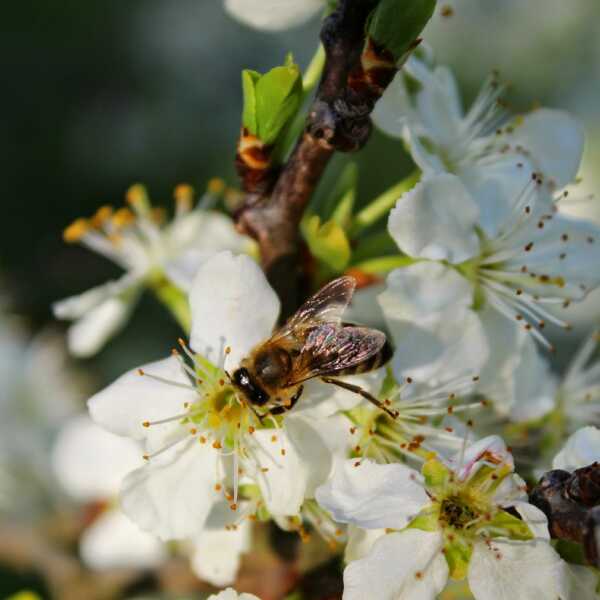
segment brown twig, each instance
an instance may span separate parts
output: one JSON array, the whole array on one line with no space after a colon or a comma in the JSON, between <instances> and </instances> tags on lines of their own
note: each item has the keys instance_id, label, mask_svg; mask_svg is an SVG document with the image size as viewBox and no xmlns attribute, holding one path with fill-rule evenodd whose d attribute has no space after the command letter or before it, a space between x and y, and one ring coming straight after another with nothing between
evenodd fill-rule
<instances>
[{"instance_id":1,"label":"brown twig","mask_svg":"<svg viewBox=\"0 0 600 600\"><path fill-rule=\"evenodd\" d=\"M282 300L282 319L292 313L299 304L299 267L298 263L299 225L304 211L331 157L336 150L345 152L358 150L367 142L371 129L370 114L376 101L395 72L395 66L383 52L365 44L365 22L378 0L341 0L338 7L323 23L321 38L326 54L326 61L322 78L309 112L305 129L286 163L271 186L265 186L265 192L248 189L244 204L236 216L239 229L255 238L260 245L262 264L268 279ZM370 74L366 73L361 58L366 47L378 57L377 69Z\"/></svg>"}]
</instances>

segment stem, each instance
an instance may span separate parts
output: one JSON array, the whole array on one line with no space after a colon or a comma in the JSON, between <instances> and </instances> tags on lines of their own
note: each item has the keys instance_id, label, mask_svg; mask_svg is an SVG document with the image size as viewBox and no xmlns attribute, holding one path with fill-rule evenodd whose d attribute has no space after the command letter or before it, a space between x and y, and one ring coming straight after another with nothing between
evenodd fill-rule
<instances>
[{"instance_id":1,"label":"stem","mask_svg":"<svg viewBox=\"0 0 600 600\"><path fill-rule=\"evenodd\" d=\"M161 273L151 277L148 283L149 288L154 292L156 296L170 312L185 333L189 335L191 328L191 314L187 295L167 279L165 275Z\"/></svg>"},{"instance_id":2,"label":"stem","mask_svg":"<svg viewBox=\"0 0 600 600\"><path fill-rule=\"evenodd\" d=\"M421 172L417 169L407 177L384 192L364 208L355 215L352 227L350 231L350 236L354 238L367 228L383 217L387 215L401 196L412 188L419 180L421 176Z\"/></svg>"},{"instance_id":3,"label":"stem","mask_svg":"<svg viewBox=\"0 0 600 600\"><path fill-rule=\"evenodd\" d=\"M296 309L300 302L299 225L304 211L334 151L357 151L367 142L371 129L369 116L374 107L376 97L368 86L356 86L349 74L361 68L361 57L365 44L365 31L367 19L377 0L340 0L337 9L324 20L321 35L325 56L323 74L315 98L309 110L305 129L279 175L270 195L248 194L242 207L236 216L239 229L255 238L259 242L263 269L282 302L281 318L284 319ZM320 60L317 55L306 76L308 85L312 84Z\"/></svg>"}]
</instances>

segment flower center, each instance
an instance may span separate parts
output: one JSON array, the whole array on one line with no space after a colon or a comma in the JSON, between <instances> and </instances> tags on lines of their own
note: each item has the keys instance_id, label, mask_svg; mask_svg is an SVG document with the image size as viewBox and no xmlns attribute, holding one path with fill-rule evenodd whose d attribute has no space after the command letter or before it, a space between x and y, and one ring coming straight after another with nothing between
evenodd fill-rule
<instances>
[{"instance_id":1,"label":"flower center","mask_svg":"<svg viewBox=\"0 0 600 600\"><path fill-rule=\"evenodd\" d=\"M469 525L478 519L480 515L478 510L474 506L470 499L461 497L461 495L453 495L442 500L440 507L439 520L440 524L444 527L448 526L458 530L464 530L468 529Z\"/></svg>"}]
</instances>

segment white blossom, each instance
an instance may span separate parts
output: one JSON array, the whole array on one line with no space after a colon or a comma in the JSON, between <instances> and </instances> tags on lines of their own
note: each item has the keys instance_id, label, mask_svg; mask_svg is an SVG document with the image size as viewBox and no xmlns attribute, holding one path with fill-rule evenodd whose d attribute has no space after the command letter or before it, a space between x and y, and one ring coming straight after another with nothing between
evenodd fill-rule
<instances>
[{"instance_id":1,"label":"white blossom","mask_svg":"<svg viewBox=\"0 0 600 600\"><path fill-rule=\"evenodd\" d=\"M407 144L416 163L426 175L444 172L455 173L472 193L485 195L491 204L502 200L502 196L514 194L523 183L523 178L514 169L515 164L522 164L525 171L540 171L551 189L561 188L575 179L583 151L583 129L577 120L564 111L541 109L509 119L500 99L504 89L496 74L487 80L468 111L463 110L456 80L448 67L432 65L426 57L412 56L383 95L374 112L374 121L383 130L391 135L402 137Z\"/></svg>"},{"instance_id":2,"label":"white blossom","mask_svg":"<svg viewBox=\"0 0 600 600\"><path fill-rule=\"evenodd\" d=\"M259 600L261 599L252 594L244 593L239 594L232 588L227 588L227 589L217 594L214 594L208 597L208 600Z\"/></svg>"},{"instance_id":3,"label":"white blossom","mask_svg":"<svg viewBox=\"0 0 600 600\"><path fill-rule=\"evenodd\" d=\"M253 0L225 0L225 8L230 15L241 22L256 29L270 31L280 31L300 25L314 16L324 9L326 4L325 0L261 0L257 2Z\"/></svg>"},{"instance_id":4,"label":"white blossom","mask_svg":"<svg viewBox=\"0 0 600 600\"><path fill-rule=\"evenodd\" d=\"M590 223L561 215L541 188L536 174L518 196L506 200L510 209L502 219L486 210L488 200L478 195L472 195L456 175L440 174L426 178L398 201L389 218L388 229L401 250L416 260L412 265L392 271L388 277L386 290L379 299L396 344L394 366L397 377L409 374L418 378L429 378L441 370L459 376L467 368L480 374L483 390L490 398L503 397L511 405L539 381L548 382L541 376L546 368L537 361L536 351L526 333L530 333L544 345L550 346L542 332L548 323L569 326L548 310L547 306L561 306L582 298L600 282L600 275L595 266L600 258L599 229ZM536 366L535 372L525 367L523 361Z\"/></svg>"},{"instance_id":5,"label":"white blossom","mask_svg":"<svg viewBox=\"0 0 600 600\"><path fill-rule=\"evenodd\" d=\"M64 237L67 242L77 242L111 260L125 271L121 277L55 303L53 308L56 318L74 321L67 334L70 351L77 356L92 356L125 324L145 286L164 285L170 281L187 293L198 264L210 254L222 250L231 250L235 252L251 252L253 247L251 240L237 233L231 220L223 214L205 207L214 196L220 183L212 183L204 200L196 208L192 207L193 192L189 186L179 185L175 191L176 208L174 219L164 225L162 212L152 207L143 187L139 185L132 186L126 195L132 210L123 207L115 211L109 206L102 206L92 218L77 220L65 230Z\"/></svg>"},{"instance_id":6,"label":"white blossom","mask_svg":"<svg viewBox=\"0 0 600 600\"><path fill-rule=\"evenodd\" d=\"M523 482L513 471L513 461L500 438L491 436L463 448L448 462L435 457L425 463L421 474L402 464L379 465L366 460L357 465L353 460L339 464L330 480L317 490L317 499L337 520L376 532L374 543L366 555L350 562L344 573L344 600L356 600L374 597L384 600L417 599L434 599L445 587L449 577L457 579L467 578L471 591L477 600L552 597L569 598L569 575L566 565L551 547L544 514L528 503ZM510 506L517 511L521 519L506 511Z\"/></svg>"},{"instance_id":7,"label":"white blossom","mask_svg":"<svg viewBox=\"0 0 600 600\"><path fill-rule=\"evenodd\" d=\"M600 429L593 426L587 426L578 430L569 437L562 448L555 457L552 465L554 469L561 469L571 471L585 467L595 462L600 462Z\"/></svg>"},{"instance_id":8,"label":"white blossom","mask_svg":"<svg viewBox=\"0 0 600 600\"><path fill-rule=\"evenodd\" d=\"M133 471L125 478L122 490L122 505L126 514L142 527L163 539L198 538L205 534L207 520L215 505L226 500L230 507L228 525L236 526L259 510L266 510L274 516L296 516L304 500L313 496L315 488L327 478L331 468L333 452L344 445L348 427L324 427L323 414L318 422L306 409L260 419L228 377L254 346L270 337L279 312L279 301L257 264L250 257L225 252L208 259L199 267L190 295L192 316L191 349L182 343L185 357L178 352L167 358L129 372L89 400L88 404L92 418L110 431L139 441L145 448L147 465ZM311 397L311 389L330 388L315 381L313 386L306 386L299 405Z\"/></svg>"}]
</instances>

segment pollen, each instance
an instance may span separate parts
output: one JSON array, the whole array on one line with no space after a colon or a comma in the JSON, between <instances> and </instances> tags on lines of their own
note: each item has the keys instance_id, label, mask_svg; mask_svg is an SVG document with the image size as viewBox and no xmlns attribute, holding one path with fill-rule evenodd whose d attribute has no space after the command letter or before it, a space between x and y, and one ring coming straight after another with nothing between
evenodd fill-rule
<instances>
[{"instance_id":1,"label":"pollen","mask_svg":"<svg viewBox=\"0 0 600 600\"><path fill-rule=\"evenodd\" d=\"M216 177L209 179L207 186L207 191L209 194L217 196L222 194L225 191L226 185L223 179Z\"/></svg>"},{"instance_id":2,"label":"pollen","mask_svg":"<svg viewBox=\"0 0 600 600\"><path fill-rule=\"evenodd\" d=\"M125 207L118 209L112 216L111 221L113 226L119 229L125 228L135 222L135 216L132 211Z\"/></svg>"},{"instance_id":3,"label":"pollen","mask_svg":"<svg viewBox=\"0 0 600 600\"><path fill-rule=\"evenodd\" d=\"M148 198L146 189L143 185L138 183L130 186L126 193L126 201L131 205L137 209L146 207L148 203Z\"/></svg>"},{"instance_id":4,"label":"pollen","mask_svg":"<svg viewBox=\"0 0 600 600\"><path fill-rule=\"evenodd\" d=\"M192 206L193 201L194 191L193 187L188 184L180 184L175 187L173 195L178 209L186 212L190 210Z\"/></svg>"},{"instance_id":5,"label":"pollen","mask_svg":"<svg viewBox=\"0 0 600 600\"><path fill-rule=\"evenodd\" d=\"M88 232L90 228L90 224L88 220L83 218L79 218L66 228L63 233L63 238L65 242L69 243L73 243L77 242Z\"/></svg>"},{"instance_id":6,"label":"pollen","mask_svg":"<svg viewBox=\"0 0 600 600\"><path fill-rule=\"evenodd\" d=\"M95 228L99 228L110 219L113 214L113 208L109 205L104 205L99 208L91 219L90 221L92 226Z\"/></svg>"}]
</instances>

